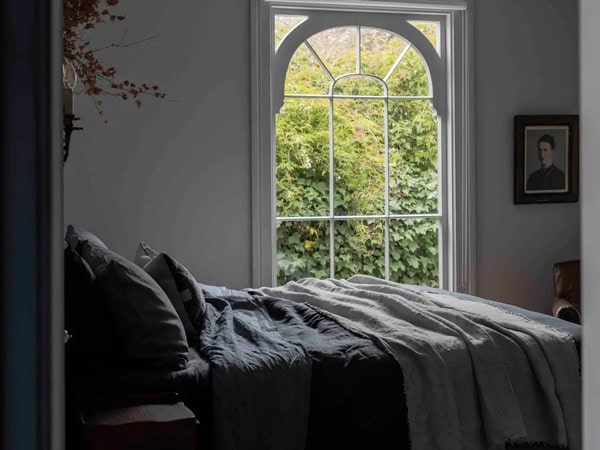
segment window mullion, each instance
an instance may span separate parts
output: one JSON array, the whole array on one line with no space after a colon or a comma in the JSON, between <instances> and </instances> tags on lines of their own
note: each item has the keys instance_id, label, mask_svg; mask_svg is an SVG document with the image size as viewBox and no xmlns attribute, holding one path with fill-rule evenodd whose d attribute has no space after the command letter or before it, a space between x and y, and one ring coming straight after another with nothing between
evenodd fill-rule
<instances>
[{"instance_id":1,"label":"window mullion","mask_svg":"<svg viewBox=\"0 0 600 450\"><path fill-rule=\"evenodd\" d=\"M286 93L283 98L299 98L322 99L326 99L330 98L331 94L302 94ZM334 94L333 97L335 99L383 99L383 96L375 95L361 95L339 94ZM395 100L403 101L426 100L432 100L432 96L387 96L388 99Z\"/></svg>"},{"instance_id":2,"label":"window mullion","mask_svg":"<svg viewBox=\"0 0 600 450\"><path fill-rule=\"evenodd\" d=\"M412 46L412 44L408 44L403 50L386 75L383 79L384 82L387 82L390 77L400 63L404 58Z\"/></svg>"},{"instance_id":3,"label":"window mullion","mask_svg":"<svg viewBox=\"0 0 600 450\"><path fill-rule=\"evenodd\" d=\"M389 281L390 275L390 249L389 238L390 216L389 182L389 127L388 129L389 123L388 117L389 109L387 94L388 94L387 86L384 86L384 92L385 96L384 101L384 139L385 189L385 230L384 235L385 275L385 279Z\"/></svg>"},{"instance_id":4,"label":"window mullion","mask_svg":"<svg viewBox=\"0 0 600 450\"><path fill-rule=\"evenodd\" d=\"M326 74L331 81L332 82L336 81L335 80L335 79L320 57L314 49L307 40L303 42L305 43L304 44L308 49L314 57L319 65Z\"/></svg>"},{"instance_id":5,"label":"window mullion","mask_svg":"<svg viewBox=\"0 0 600 450\"><path fill-rule=\"evenodd\" d=\"M333 92L333 82L330 87L329 108L329 215L331 218L329 222L330 228L330 247L329 251L330 257L330 277L335 279L335 232L334 207L335 186L334 185L334 115L334 102L332 94Z\"/></svg>"},{"instance_id":6,"label":"window mullion","mask_svg":"<svg viewBox=\"0 0 600 450\"><path fill-rule=\"evenodd\" d=\"M339 221L358 220L363 220L386 219L386 214L374 214L372 215L356 215L312 216L282 216L276 217L276 220L280 222L291 221L326 221L332 219ZM423 219L427 218L436 219L443 218L442 213L421 213L417 214L390 214L388 215L391 220L398 219L398 220L415 219Z\"/></svg>"},{"instance_id":7,"label":"window mullion","mask_svg":"<svg viewBox=\"0 0 600 450\"><path fill-rule=\"evenodd\" d=\"M361 75L361 28L359 25L357 28L357 50L356 69L356 73Z\"/></svg>"}]
</instances>

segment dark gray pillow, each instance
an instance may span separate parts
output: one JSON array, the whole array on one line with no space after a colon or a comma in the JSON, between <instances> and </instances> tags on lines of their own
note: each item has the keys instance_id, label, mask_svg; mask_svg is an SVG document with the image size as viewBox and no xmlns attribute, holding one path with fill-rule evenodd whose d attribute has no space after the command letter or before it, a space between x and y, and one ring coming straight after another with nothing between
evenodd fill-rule
<instances>
[{"instance_id":1,"label":"dark gray pillow","mask_svg":"<svg viewBox=\"0 0 600 450\"><path fill-rule=\"evenodd\" d=\"M185 266L167 255L164 256L170 269L184 304L185 309L192 324L197 326L205 310L205 300L204 295L197 281Z\"/></svg>"},{"instance_id":2,"label":"dark gray pillow","mask_svg":"<svg viewBox=\"0 0 600 450\"><path fill-rule=\"evenodd\" d=\"M72 225L68 225L66 234L65 239L70 246L78 253L81 254L84 242L88 241L94 245L100 247L107 248L103 241L98 238L95 234L82 228L76 227Z\"/></svg>"},{"instance_id":3,"label":"dark gray pillow","mask_svg":"<svg viewBox=\"0 0 600 450\"><path fill-rule=\"evenodd\" d=\"M124 264L131 263L124 257L116 253L104 246L99 245L94 241L89 240L84 242L80 253L85 262L90 266L96 277L101 276L108 266L111 261L115 260L123 262Z\"/></svg>"},{"instance_id":4,"label":"dark gray pillow","mask_svg":"<svg viewBox=\"0 0 600 450\"><path fill-rule=\"evenodd\" d=\"M201 288L193 276L185 266L164 253L161 253L169 268L172 276L174 279L185 309L192 324L196 324L204 313L205 305L205 299ZM155 258L160 254L144 242L140 242L136 251L134 258L134 262L139 266L145 268Z\"/></svg>"},{"instance_id":5,"label":"dark gray pillow","mask_svg":"<svg viewBox=\"0 0 600 450\"><path fill-rule=\"evenodd\" d=\"M74 364L81 366L90 365L100 367L104 367L117 361L119 357L119 347L116 337L116 330L98 288L95 283L96 277L86 262L68 245L64 251L64 288L65 328L73 337L66 349L69 355L75 359Z\"/></svg>"},{"instance_id":6,"label":"dark gray pillow","mask_svg":"<svg viewBox=\"0 0 600 450\"><path fill-rule=\"evenodd\" d=\"M111 260L96 281L115 323L122 351L132 362L149 367L161 367L175 369L187 368L188 354L188 345L183 326L171 302L158 284L142 269L123 257Z\"/></svg>"},{"instance_id":7,"label":"dark gray pillow","mask_svg":"<svg viewBox=\"0 0 600 450\"><path fill-rule=\"evenodd\" d=\"M160 253L144 266L144 271L150 275L159 285L169 298L182 323L187 336L188 342L198 339L198 334L191 322L187 312L184 306L184 300L175 279L175 276L171 269L168 261L170 257L164 253Z\"/></svg>"}]
</instances>

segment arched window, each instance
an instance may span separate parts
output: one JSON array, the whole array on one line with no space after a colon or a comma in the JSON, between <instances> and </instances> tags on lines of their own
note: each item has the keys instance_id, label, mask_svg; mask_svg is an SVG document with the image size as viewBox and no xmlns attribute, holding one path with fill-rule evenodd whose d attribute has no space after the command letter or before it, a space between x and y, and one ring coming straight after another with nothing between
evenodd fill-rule
<instances>
[{"instance_id":1,"label":"arched window","mask_svg":"<svg viewBox=\"0 0 600 450\"><path fill-rule=\"evenodd\" d=\"M455 86L451 84L452 36L447 14L420 14L294 9L271 7L270 100L271 125L269 153L271 157L271 281L278 284L308 276L344 278L359 273L406 283L448 287L456 287L457 270L456 199L452 195L456 183L455 158L455 120ZM262 276L259 285L268 283L267 277Z\"/></svg>"}]
</instances>

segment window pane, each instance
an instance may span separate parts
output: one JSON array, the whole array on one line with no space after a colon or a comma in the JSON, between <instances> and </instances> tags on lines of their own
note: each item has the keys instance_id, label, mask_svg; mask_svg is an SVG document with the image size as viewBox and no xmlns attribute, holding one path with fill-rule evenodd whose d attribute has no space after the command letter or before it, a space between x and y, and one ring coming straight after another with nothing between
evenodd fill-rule
<instances>
[{"instance_id":1,"label":"window pane","mask_svg":"<svg viewBox=\"0 0 600 450\"><path fill-rule=\"evenodd\" d=\"M329 214L329 104L328 99L286 98L283 106L276 119L276 196L277 202L276 211L277 217L300 216L321 216Z\"/></svg>"},{"instance_id":2,"label":"window pane","mask_svg":"<svg viewBox=\"0 0 600 450\"><path fill-rule=\"evenodd\" d=\"M390 195L390 214L429 213L438 212L438 144L437 117L432 108L429 100L414 100L408 101L390 100L388 105L389 109L389 151L390 169L389 173Z\"/></svg>"},{"instance_id":3,"label":"window pane","mask_svg":"<svg viewBox=\"0 0 600 450\"><path fill-rule=\"evenodd\" d=\"M334 77L337 77L341 75L356 72L357 50L357 27L340 27L338 28L332 28L321 32L309 38L308 41Z\"/></svg>"},{"instance_id":4,"label":"window pane","mask_svg":"<svg viewBox=\"0 0 600 450\"><path fill-rule=\"evenodd\" d=\"M371 78L359 75L347 77L337 80L334 86L334 94L341 95L359 95L382 96L384 95L384 88L383 84Z\"/></svg>"},{"instance_id":5,"label":"window pane","mask_svg":"<svg viewBox=\"0 0 600 450\"><path fill-rule=\"evenodd\" d=\"M286 74L285 89L285 94L328 94L331 80L304 43L296 51L292 57Z\"/></svg>"},{"instance_id":6,"label":"window pane","mask_svg":"<svg viewBox=\"0 0 600 450\"><path fill-rule=\"evenodd\" d=\"M329 222L307 221L289 221L277 223L277 284L282 285L289 281L296 280L307 277L328 278L330 274L329 237Z\"/></svg>"},{"instance_id":7,"label":"window pane","mask_svg":"<svg viewBox=\"0 0 600 450\"><path fill-rule=\"evenodd\" d=\"M384 126L384 105L383 100L334 99L334 143L335 215L356 215L383 214L385 210L385 167Z\"/></svg>"},{"instance_id":8,"label":"window pane","mask_svg":"<svg viewBox=\"0 0 600 450\"><path fill-rule=\"evenodd\" d=\"M405 41L397 35L390 32L378 29L365 27L360 27L361 39L361 69L362 73L368 73L379 77L383 79L392 67L394 63L407 45Z\"/></svg>"},{"instance_id":9,"label":"window pane","mask_svg":"<svg viewBox=\"0 0 600 450\"><path fill-rule=\"evenodd\" d=\"M295 27L304 21L309 17L305 16L299 16L293 15L289 16L283 15L276 15L274 19L274 36L275 48L278 48L282 40L286 35L290 31Z\"/></svg>"},{"instance_id":10,"label":"window pane","mask_svg":"<svg viewBox=\"0 0 600 450\"><path fill-rule=\"evenodd\" d=\"M420 55L413 47L406 53L404 57L392 73L387 82L390 96L430 96L428 72L424 62Z\"/></svg>"},{"instance_id":11,"label":"window pane","mask_svg":"<svg viewBox=\"0 0 600 450\"><path fill-rule=\"evenodd\" d=\"M440 54L440 22L422 21L424 22L416 21L409 21L409 23L419 30L428 39L439 54Z\"/></svg>"},{"instance_id":12,"label":"window pane","mask_svg":"<svg viewBox=\"0 0 600 450\"><path fill-rule=\"evenodd\" d=\"M390 280L396 282L437 287L439 286L439 246L438 242L439 226L439 219L424 219L391 220L389 236L390 246Z\"/></svg>"},{"instance_id":13,"label":"window pane","mask_svg":"<svg viewBox=\"0 0 600 450\"><path fill-rule=\"evenodd\" d=\"M372 220L335 221L335 278L345 279L357 274L365 274L385 278L385 267L384 230L385 222L382 218Z\"/></svg>"}]
</instances>

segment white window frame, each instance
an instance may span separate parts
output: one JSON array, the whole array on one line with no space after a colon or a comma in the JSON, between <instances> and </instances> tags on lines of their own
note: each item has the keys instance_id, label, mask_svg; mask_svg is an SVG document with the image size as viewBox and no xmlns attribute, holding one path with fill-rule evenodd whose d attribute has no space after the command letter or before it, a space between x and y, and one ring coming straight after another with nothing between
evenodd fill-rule
<instances>
[{"instance_id":1,"label":"white window frame","mask_svg":"<svg viewBox=\"0 0 600 450\"><path fill-rule=\"evenodd\" d=\"M448 60L442 62L447 71L446 84L433 83L434 107L447 122L448 135L439 135L443 142L439 149L447 171L439 178L442 182L440 193L445 196L442 204L446 205L447 220L441 230L443 246L440 250L445 262L443 271L440 275L440 286L446 289L469 293L475 293L475 172L473 142L474 138L472 49L471 0L444 0L440 1L414 0L410 2L375 1L267 0L252 0L251 109L252 115L252 215L253 238L252 273L254 286L271 286L276 284L276 218L275 197L276 193L275 166L275 115L283 103L283 82L275 74L286 68L276 67L274 43L272 32L273 17L287 8L294 9L294 14L300 14L302 9L309 10L319 9L350 12L360 12L424 14L441 14L446 16Z\"/></svg>"}]
</instances>

